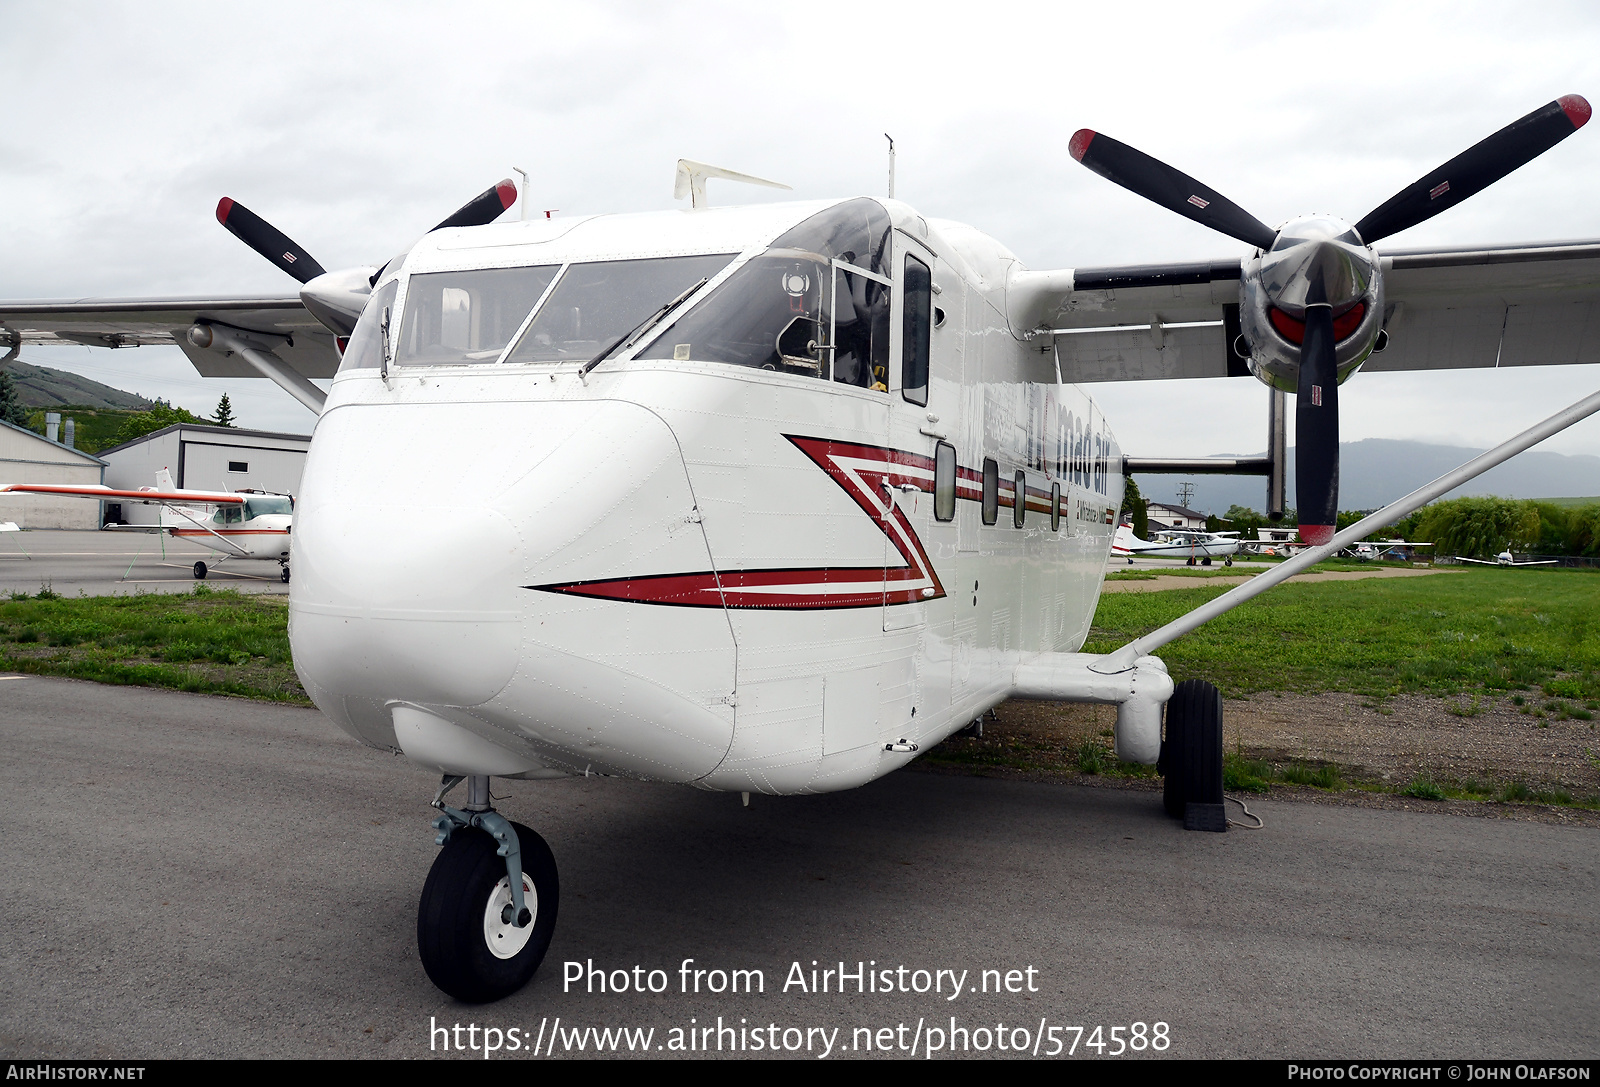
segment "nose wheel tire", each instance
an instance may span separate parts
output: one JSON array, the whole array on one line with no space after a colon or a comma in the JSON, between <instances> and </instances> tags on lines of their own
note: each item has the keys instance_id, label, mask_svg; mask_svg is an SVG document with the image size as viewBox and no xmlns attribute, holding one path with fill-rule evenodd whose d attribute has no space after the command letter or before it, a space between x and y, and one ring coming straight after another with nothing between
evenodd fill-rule
<instances>
[{"instance_id":1,"label":"nose wheel tire","mask_svg":"<svg viewBox=\"0 0 1600 1087\"><path fill-rule=\"evenodd\" d=\"M207 576L208 569L206 563L197 561L193 567L193 574L195 579L200 580L204 580Z\"/></svg>"},{"instance_id":2,"label":"nose wheel tire","mask_svg":"<svg viewBox=\"0 0 1600 1087\"><path fill-rule=\"evenodd\" d=\"M1161 747L1158 770L1164 777L1164 803L1167 814L1183 820L1186 830L1226 831L1227 823L1223 805L1223 776L1222 699L1217 687L1203 681L1189 680L1178 684L1166 707L1166 734Z\"/></svg>"},{"instance_id":3,"label":"nose wheel tire","mask_svg":"<svg viewBox=\"0 0 1600 1087\"><path fill-rule=\"evenodd\" d=\"M428 976L442 991L467 1003L495 1001L516 992L530 980L542 962L552 938L559 906L559 883L554 858L544 839L527 827L513 822L521 850L525 906L532 916L528 925L518 927L510 916L511 895L505 859L498 855L494 839L475 827L456 830L442 848L426 880L419 905L417 928L419 954Z\"/></svg>"},{"instance_id":4,"label":"nose wheel tire","mask_svg":"<svg viewBox=\"0 0 1600 1087\"><path fill-rule=\"evenodd\" d=\"M290 571L288 566L281 567L280 578L283 583L289 583L290 579Z\"/></svg>"}]
</instances>

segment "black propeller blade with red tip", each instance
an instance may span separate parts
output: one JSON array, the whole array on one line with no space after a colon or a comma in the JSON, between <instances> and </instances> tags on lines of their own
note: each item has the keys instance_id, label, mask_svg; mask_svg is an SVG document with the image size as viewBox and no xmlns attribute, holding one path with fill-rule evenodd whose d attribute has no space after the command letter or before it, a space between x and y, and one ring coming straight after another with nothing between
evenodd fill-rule
<instances>
[{"instance_id":1,"label":"black propeller blade with red tip","mask_svg":"<svg viewBox=\"0 0 1600 1087\"><path fill-rule=\"evenodd\" d=\"M1069 144L1069 151L1076 160L1107 179L1157 204L1234 238L1263 249L1272 245L1276 232L1214 190L1164 163L1112 138L1087 129L1075 132Z\"/></svg>"},{"instance_id":2,"label":"black propeller blade with red tip","mask_svg":"<svg viewBox=\"0 0 1600 1087\"><path fill-rule=\"evenodd\" d=\"M517 198L517 188L509 178L504 180L478 195L432 229L436 230L454 227L485 225L493 221L504 211L510 208Z\"/></svg>"},{"instance_id":3,"label":"black propeller blade with red tip","mask_svg":"<svg viewBox=\"0 0 1600 1087\"><path fill-rule=\"evenodd\" d=\"M300 246L263 219L230 198L223 197L216 207L216 217L221 224L242 241L278 267L303 283L324 274L324 268Z\"/></svg>"},{"instance_id":4,"label":"black propeller blade with red tip","mask_svg":"<svg viewBox=\"0 0 1600 1087\"><path fill-rule=\"evenodd\" d=\"M1400 191L1357 223L1356 230L1367 245L1424 221L1484 189L1556 145L1582 127L1590 118L1591 106L1579 95L1566 95L1530 113L1487 138Z\"/></svg>"}]
</instances>

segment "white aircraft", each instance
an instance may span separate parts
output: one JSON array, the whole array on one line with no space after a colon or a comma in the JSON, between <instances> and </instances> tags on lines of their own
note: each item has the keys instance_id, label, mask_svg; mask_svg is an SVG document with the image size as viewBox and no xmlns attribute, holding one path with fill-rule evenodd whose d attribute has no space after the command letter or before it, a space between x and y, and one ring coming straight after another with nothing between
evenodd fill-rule
<instances>
[{"instance_id":1,"label":"white aircraft","mask_svg":"<svg viewBox=\"0 0 1600 1087\"><path fill-rule=\"evenodd\" d=\"M1494 561L1482 560L1459 556L1455 556L1455 560L1459 562L1504 567L1523 567L1558 564L1558 560L1544 560L1524 562L1517 562L1509 549L1498 554Z\"/></svg>"},{"instance_id":2,"label":"white aircraft","mask_svg":"<svg viewBox=\"0 0 1600 1087\"><path fill-rule=\"evenodd\" d=\"M1161 530L1153 541L1142 540L1135 536L1131 524L1124 523L1119 525L1112 544L1111 555L1127 558L1131 565L1135 556L1187 558L1189 565L1195 565L1197 560L1203 565L1210 565L1213 557L1224 557L1225 565L1232 566L1232 556L1238 552L1240 544L1237 532L1210 533L1202 530L1180 529Z\"/></svg>"},{"instance_id":3,"label":"white aircraft","mask_svg":"<svg viewBox=\"0 0 1600 1087\"><path fill-rule=\"evenodd\" d=\"M1073 156L1119 183L1250 244L1247 255L1198 264L1032 271L981 232L876 198L612 215L491 223L516 195L498 185L382 267L326 273L298 246L230 200L217 209L224 224L305 284L298 297L0 304L11 342L177 342L204 374L261 371L320 411L298 496L290 632L296 669L315 704L353 737L444 776L434 800L440 853L421 895L418 948L430 978L460 1000L492 1000L519 989L536 971L553 933L560 883L545 841L491 809L490 778L602 773L739 793L796 794L853 788L892 772L1009 697L1117 704L1116 753L1164 773L1166 809L1196 829L1224 830L1220 693L1197 679L1175 685L1153 650L1600 407L1598 393L1352 527L1334 534L1337 386L1383 345L1385 370L1600 359L1600 243L1378 253L1371 245L1471 195L1568 136L1588 118L1588 103L1572 95L1537 110L1410 186L1355 226L1320 216L1269 229L1203 184L1087 129L1071 138ZM1324 543L1110 654L1080 653L1099 599L1127 469L1152 470L1124 453L1081 381L1237 374L1298 391L1301 522L1328 528ZM1283 393L1275 393L1269 458L1235 468L1269 473L1281 509ZM445 796L465 779L461 808ZM308 378L333 377L326 397Z\"/></svg>"},{"instance_id":4,"label":"white aircraft","mask_svg":"<svg viewBox=\"0 0 1600 1087\"><path fill-rule=\"evenodd\" d=\"M1408 560L1413 552L1420 549L1431 549L1435 544L1424 542L1413 542L1400 539L1360 543L1350 550L1352 556L1362 561L1375 561L1388 557Z\"/></svg>"},{"instance_id":5,"label":"white aircraft","mask_svg":"<svg viewBox=\"0 0 1600 1087\"><path fill-rule=\"evenodd\" d=\"M124 530L161 532L211 548L222 556L209 565L199 560L193 566L194 578L205 579L210 571L229 558L263 559L278 562L282 582L290 581L290 543L293 515L293 500L290 496L251 490L220 492L177 489L169 470L164 468L156 474L156 486L123 491L99 485L0 484L0 493L53 495L100 500L116 499L160 506L160 527L120 525L106 526Z\"/></svg>"}]
</instances>

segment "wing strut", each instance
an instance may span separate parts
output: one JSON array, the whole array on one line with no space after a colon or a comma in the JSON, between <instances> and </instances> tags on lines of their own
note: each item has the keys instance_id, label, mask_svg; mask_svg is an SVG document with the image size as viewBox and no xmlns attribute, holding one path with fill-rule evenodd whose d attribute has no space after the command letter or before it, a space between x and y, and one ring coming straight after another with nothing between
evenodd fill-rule
<instances>
[{"instance_id":1,"label":"wing strut","mask_svg":"<svg viewBox=\"0 0 1600 1087\"><path fill-rule=\"evenodd\" d=\"M1564 429L1600 411L1600 390L1527 430L1334 535L1325 543L1311 548L1192 611L1088 665L1091 671L1103 674L1116 674L1132 669L1138 659L1271 588L1378 529L1391 524L1451 490Z\"/></svg>"}]
</instances>

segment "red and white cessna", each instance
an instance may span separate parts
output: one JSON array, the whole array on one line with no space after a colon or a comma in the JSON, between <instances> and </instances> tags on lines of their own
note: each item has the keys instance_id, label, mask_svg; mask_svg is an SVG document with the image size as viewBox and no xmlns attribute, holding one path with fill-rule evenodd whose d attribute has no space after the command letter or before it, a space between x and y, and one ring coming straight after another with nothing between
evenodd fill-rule
<instances>
[{"instance_id":1,"label":"red and white cessna","mask_svg":"<svg viewBox=\"0 0 1600 1087\"><path fill-rule=\"evenodd\" d=\"M221 556L211 563L196 561L193 568L195 579L205 579L210 571L229 558L260 559L278 562L282 582L290 581L290 541L293 517L293 499L289 496L258 491L218 492L176 488L169 470L164 468L156 474L156 485L128 491L99 485L0 484L0 493L53 495L103 501L116 500L160 506L160 527L116 525L107 527L135 531L160 532L210 548Z\"/></svg>"},{"instance_id":2,"label":"red and white cessna","mask_svg":"<svg viewBox=\"0 0 1600 1087\"><path fill-rule=\"evenodd\" d=\"M1098 600L1129 464L1081 381L1253 374L1299 394L1301 524L1334 523L1337 385L1364 363L1390 369L1600 360L1600 242L1482 250L1376 252L1371 243L1433 215L1551 147L1587 119L1587 103L1570 96L1531 114L1419 181L1354 227L1321 217L1270 230L1203 185L1102 135L1078 133L1075 156L1113 180L1249 243L1252 252L1207 264L1028 271L996 240L891 200L849 200L493 223L515 194L503 183L382 268L325 273L295 244L231 201L218 208L225 225L305 283L299 297L0 304L11 342L178 342L204 373L254 367L321 410L299 494L290 629L297 669L316 704L353 737L445 776L435 802L441 852L422 894L418 943L430 977L462 1000L491 1000L520 988L538 967L555 925L559 881L545 842L489 807L489 778L605 773L742 793L788 794L853 788L895 770L1009 697L1116 703L1118 756L1162 768L1168 810L1192 827L1222 830L1220 695L1201 681L1175 685L1151 650L1600 406L1598 395L1165 628L1107 655L1080 654ZM1281 502L1281 405L1275 455L1236 469L1274 473ZM400 522L414 526L407 549L387 546ZM689 163L686 191L703 192L704 168ZM450 808L444 794L464 778L466 802ZM327 399L307 378L333 376Z\"/></svg>"}]
</instances>

